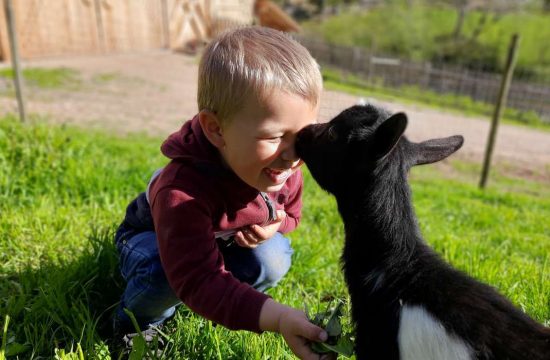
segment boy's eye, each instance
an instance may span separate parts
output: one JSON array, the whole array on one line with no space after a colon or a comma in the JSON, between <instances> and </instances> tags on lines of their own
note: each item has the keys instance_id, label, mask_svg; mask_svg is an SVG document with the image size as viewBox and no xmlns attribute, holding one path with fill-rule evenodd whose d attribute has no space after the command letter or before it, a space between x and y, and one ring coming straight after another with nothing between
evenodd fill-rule
<instances>
[{"instance_id":1,"label":"boy's eye","mask_svg":"<svg viewBox=\"0 0 550 360\"><path fill-rule=\"evenodd\" d=\"M271 142L277 142L281 140L282 136L266 136L259 139L264 140Z\"/></svg>"}]
</instances>

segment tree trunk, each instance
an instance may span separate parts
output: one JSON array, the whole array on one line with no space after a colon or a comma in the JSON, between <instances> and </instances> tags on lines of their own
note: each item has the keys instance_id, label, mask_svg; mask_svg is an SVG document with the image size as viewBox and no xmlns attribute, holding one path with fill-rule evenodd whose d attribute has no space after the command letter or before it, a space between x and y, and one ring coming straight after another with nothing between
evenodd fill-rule
<instances>
[{"instance_id":1,"label":"tree trunk","mask_svg":"<svg viewBox=\"0 0 550 360\"><path fill-rule=\"evenodd\" d=\"M461 36L462 31L466 15L466 7L467 6L463 5L458 9L458 15L457 20L454 31L453 32L453 37L455 40L460 38Z\"/></svg>"},{"instance_id":2,"label":"tree trunk","mask_svg":"<svg viewBox=\"0 0 550 360\"><path fill-rule=\"evenodd\" d=\"M487 10L485 11L484 11L477 25L473 31L470 40L472 41L476 41L479 36L482 32L487 22L489 15Z\"/></svg>"}]
</instances>

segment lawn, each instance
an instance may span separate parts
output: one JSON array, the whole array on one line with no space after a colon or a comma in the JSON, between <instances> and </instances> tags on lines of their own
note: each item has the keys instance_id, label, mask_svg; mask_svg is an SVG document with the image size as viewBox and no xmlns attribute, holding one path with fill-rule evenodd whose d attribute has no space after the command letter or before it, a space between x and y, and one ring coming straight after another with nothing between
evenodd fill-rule
<instances>
[{"instance_id":1,"label":"lawn","mask_svg":"<svg viewBox=\"0 0 550 360\"><path fill-rule=\"evenodd\" d=\"M46 125L40 122L23 126L10 116L0 119L0 311L2 323L9 322L2 339L0 357L18 354L19 358L97 359L118 358L117 349L108 341L109 317L121 291L122 283L117 273L117 262L112 241L113 231L121 220L127 203L144 188L151 173L166 162L158 150L161 140L138 134L121 137L67 127ZM476 188L478 165L451 160L443 166L426 166L415 169L411 176L415 206L424 236L443 256L457 267L495 286L525 311L539 321L550 324L550 226L550 193L548 186L534 181L508 178L494 171L490 189L484 192ZM295 250L293 269L278 287L268 292L277 300L302 309L306 303L312 312L322 307L321 300L329 295L346 299L346 292L338 261L343 239L343 229L332 198L319 188L305 170L304 215L302 224L291 236ZM166 358L205 359L289 359L294 358L280 337L272 334L257 335L244 332L231 332L199 317L182 307L166 330L168 345Z\"/></svg>"},{"instance_id":2,"label":"lawn","mask_svg":"<svg viewBox=\"0 0 550 360\"><path fill-rule=\"evenodd\" d=\"M25 80L27 85L42 89L76 89L82 83L77 70L66 68L55 68L51 69L34 67L35 68L27 68L22 70L22 75ZM4 69L0 69L0 77L10 81L14 76L14 72L12 68L6 68Z\"/></svg>"}]
</instances>

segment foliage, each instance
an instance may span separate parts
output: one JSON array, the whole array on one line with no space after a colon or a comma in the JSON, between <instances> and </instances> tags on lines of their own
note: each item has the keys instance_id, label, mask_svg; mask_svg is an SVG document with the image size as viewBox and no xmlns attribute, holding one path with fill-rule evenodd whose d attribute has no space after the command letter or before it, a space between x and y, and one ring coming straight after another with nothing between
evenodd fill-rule
<instances>
[{"instance_id":1,"label":"foliage","mask_svg":"<svg viewBox=\"0 0 550 360\"><path fill-rule=\"evenodd\" d=\"M344 326L342 322L343 313L342 309L345 303L341 300L337 300L335 306L331 307L332 302L329 302L325 311L316 314L312 317L309 317L309 312L306 306L306 313L312 323L322 328L327 332L328 336L327 340L322 343L312 343L311 347L314 352L321 354L330 354L337 355L339 354L347 358L353 355L354 349L353 339L350 332L347 333L343 331ZM349 314L345 315L349 318Z\"/></svg>"},{"instance_id":2,"label":"foliage","mask_svg":"<svg viewBox=\"0 0 550 360\"><path fill-rule=\"evenodd\" d=\"M550 49L545 45L550 37L550 15L524 11L504 14L488 14L483 11L470 11L466 15L461 36L457 38L452 37L457 19L457 11L451 7L430 5L426 2L418 1L407 4L402 1L392 1L384 5L363 11L344 12L321 21L313 20L302 24L307 33L313 36L319 36L331 43L367 47L374 53L422 61L440 62L444 61L471 67L498 70L502 70L511 36L515 32L521 35L520 51L518 57L517 67L520 71L533 74L545 74L550 67Z\"/></svg>"},{"instance_id":3,"label":"foliage","mask_svg":"<svg viewBox=\"0 0 550 360\"><path fill-rule=\"evenodd\" d=\"M123 216L125 205L144 188L151 173L167 161L157 152L161 139L134 134L120 137L61 126L48 126L38 122L23 126L12 116L0 119L0 244L0 313L6 325L0 352L19 351L19 358L98 359L119 358L120 350L110 337L110 317L123 286L118 274L116 249L113 244L113 232ZM445 258L459 268L495 286L528 313L540 321L550 324L550 271L549 266L550 230L546 224L550 213L550 194L547 186L535 182L504 177L495 169L490 189L484 193L476 187L479 166L454 161L441 170L434 166L415 169L411 176L416 211L425 237ZM305 169L304 209L301 226L290 235L295 251L291 271L280 284L268 292L274 299L302 309L305 303L314 312L322 312L321 303L326 294L345 299L347 294L339 263L343 239L343 230L334 199L321 191ZM167 337L165 358L208 359L290 359L294 357L279 335L268 333L258 335L245 332L230 331L196 315L184 307L180 307L175 317L163 330Z\"/></svg>"}]
</instances>

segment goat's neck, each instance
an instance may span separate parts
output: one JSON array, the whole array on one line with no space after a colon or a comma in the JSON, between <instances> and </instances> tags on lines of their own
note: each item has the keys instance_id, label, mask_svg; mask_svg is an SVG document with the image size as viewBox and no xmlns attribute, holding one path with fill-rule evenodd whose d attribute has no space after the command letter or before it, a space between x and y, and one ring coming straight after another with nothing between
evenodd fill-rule
<instances>
[{"instance_id":1,"label":"goat's neck","mask_svg":"<svg viewBox=\"0 0 550 360\"><path fill-rule=\"evenodd\" d=\"M356 256L358 263L364 263L367 256L372 262L399 261L407 261L411 257L414 250L421 237L412 206L410 190L407 180L407 174L405 170L387 163L378 169L378 174L364 191L337 197L338 204L346 229L346 249L349 254L346 260L351 262Z\"/></svg>"}]
</instances>

